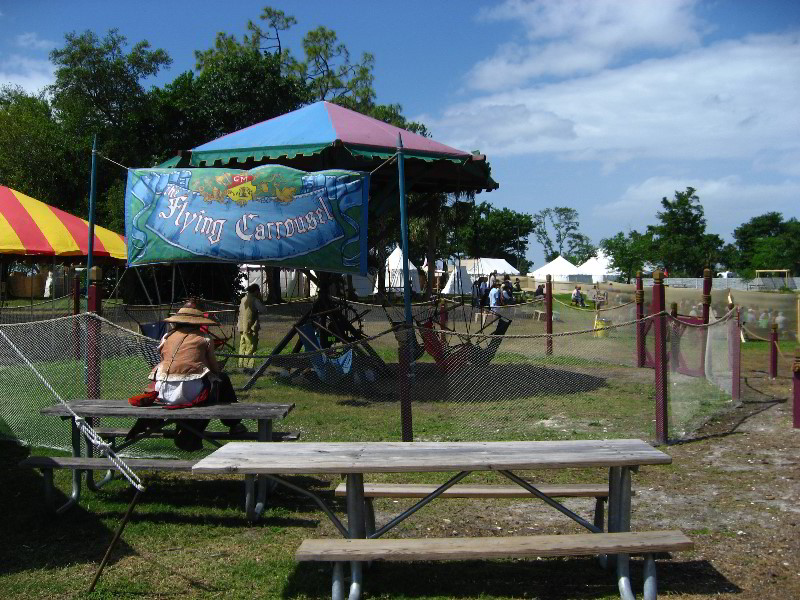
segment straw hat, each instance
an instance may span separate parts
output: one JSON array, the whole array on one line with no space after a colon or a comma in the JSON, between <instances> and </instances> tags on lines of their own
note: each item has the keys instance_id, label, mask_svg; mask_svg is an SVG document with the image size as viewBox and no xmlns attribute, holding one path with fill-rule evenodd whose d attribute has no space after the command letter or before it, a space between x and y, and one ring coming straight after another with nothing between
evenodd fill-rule
<instances>
[{"instance_id":1,"label":"straw hat","mask_svg":"<svg viewBox=\"0 0 800 600\"><path fill-rule=\"evenodd\" d=\"M171 316L164 319L165 322L192 325L213 325L217 323L204 315L204 312L194 307L184 306L174 315Z\"/></svg>"}]
</instances>

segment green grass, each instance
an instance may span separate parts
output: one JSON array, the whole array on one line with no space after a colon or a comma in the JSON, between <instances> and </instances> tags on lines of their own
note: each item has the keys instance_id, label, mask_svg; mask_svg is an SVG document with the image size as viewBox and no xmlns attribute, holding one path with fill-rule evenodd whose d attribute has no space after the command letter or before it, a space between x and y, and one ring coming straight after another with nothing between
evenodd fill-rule
<instances>
[{"instance_id":1,"label":"green grass","mask_svg":"<svg viewBox=\"0 0 800 600\"><path fill-rule=\"evenodd\" d=\"M292 554L304 538L338 535L323 513L307 499L283 490L275 494L262 521L248 526L242 511L242 479L233 476L199 477L188 474L144 473L147 488L94 594L84 592L133 494L123 481L115 481L96 493L85 491L79 506L59 519L48 516L43 509L40 474L16 466L31 450L0 442L0 525L4 543L0 547L0 586L4 598L292 598L316 600L330 597L330 570L326 564L296 564ZM555 356L544 355L543 339L504 343L490 367L467 369L446 376L428 358L419 364L410 390L416 440L653 438L653 371L602 362L617 349L631 342L622 336L597 338L579 347L557 337ZM549 598L557 588L561 597L587 597L586 582L593 581L588 598L618 598L613 577L601 571L592 560L554 559L543 561L503 561L376 565L368 574L368 598L460 599L471 598ZM271 369L250 392L241 395L241 401L295 403L296 409L275 429L299 431L304 441L399 440L401 436L400 406L394 379L381 377L370 385L324 384L310 370L290 379ZM477 507L468 501L435 502L400 526L393 535L495 535L491 514L507 514L520 503L496 500ZM142 384L145 370L139 359L131 357L102 361L104 396L125 397ZM0 385L33 413L53 400L28 370L3 366L0 370ZM66 359L37 365L45 376L75 398L85 393L81 362ZM321 493L342 515L343 503L331 495L340 477L294 476L292 481ZM604 481L606 474L592 469L532 474L552 483ZM447 474L371 474L372 481L443 482ZM267 353L286 330L281 325L263 334L258 353ZM372 345L392 369L396 369L397 349L390 342ZM377 502L379 521L409 505L385 500ZM42 417L43 434L66 435L66 423ZM56 486L65 493L70 489L70 473L56 473ZM169 441L153 441L150 452L175 452ZM470 482L502 482L497 474L470 475ZM714 399L697 392L701 411L709 407ZM247 375L233 374L234 386L245 383ZM591 511L592 501L580 503L582 515ZM542 528L538 533L565 532L560 524L557 529ZM37 447L35 454L53 454Z\"/></svg>"}]
</instances>

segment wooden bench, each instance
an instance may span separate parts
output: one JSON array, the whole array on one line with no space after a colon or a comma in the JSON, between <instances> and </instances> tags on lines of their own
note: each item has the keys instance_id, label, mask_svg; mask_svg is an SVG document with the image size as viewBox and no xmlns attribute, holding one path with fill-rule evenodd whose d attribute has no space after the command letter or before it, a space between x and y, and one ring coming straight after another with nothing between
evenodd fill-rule
<instances>
[{"instance_id":1,"label":"wooden bench","mask_svg":"<svg viewBox=\"0 0 800 600\"><path fill-rule=\"evenodd\" d=\"M365 483L364 487L368 524L374 532L374 507L372 502L373 498L423 498L432 493L439 486L426 484L393 484L389 483L375 484ZM608 486L604 484L564 484L560 485L539 485L535 487L549 497L588 497L595 498L594 524L602 530L604 526L604 505L608 497ZM440 498L536 498L530 492L517 485L483 485L457 484L442 493ZM346 497L346 484L342 483L338 485L335 491L336 496Z\"/></svg>"},{"instance_id":2,"label":"wooden bench","mask_svg":"<svg viewBox=\"0 0 800 600\"><path fill-rule=\"evenodd\" d=\"M622 599L633 598L629 579L628 554L645 554L644 579L645 600L656 599L656 583L654 553L687 550L693 547L692 541L680 531L663 531L506 537L481 537L406 539L307 539L302 542L295 555L298 561L335 562L333 593L334 598L340 595L343 587L344 561L418 561L528 558L546 556L572 556L618 554L617 575Z\"/></svg>"},{"instance_id":3,"label":"wooden bench","mask_svg":"<svg viewBox=\"0 0 800 600\"><path fill-rule=\"evenodd\" d=\"M211 439L217 440L258 441L258 432L254 431L250 431L238 433L233 433L226 431L211 431L205 430L203 435ZM94 431L104 439L112 441L118 438L123 438L128 434L129 428L97 427L93 427ZM272 432L272 441L276 442L283 441L297 441L300 436L299 432ZM163 438L174 439L176 433L176 429L168 428L149 434L150 438L162 437Z\"/></svg>"}]
</instances>

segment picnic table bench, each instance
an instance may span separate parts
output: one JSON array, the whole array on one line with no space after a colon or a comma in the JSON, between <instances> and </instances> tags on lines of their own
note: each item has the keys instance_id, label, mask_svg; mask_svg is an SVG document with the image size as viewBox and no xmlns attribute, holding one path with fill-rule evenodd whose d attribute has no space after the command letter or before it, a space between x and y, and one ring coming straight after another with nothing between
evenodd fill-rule
<instances>
[{"instance_id":1,"label":"picnic table bench","mask_svg":"<svg viewBox=\"0 0 800 600\"><path fill-rule=\"evenodd\" d=\"M656 593L654 553L687 549L693 544L681 531L650 531L630 532L631 472L641 465L669 464L672 458L640 440L583 440L579 441L505 442L402 443L384 442L271 444L231 443L199 461L192 469L197 473L238 473L259 474L312 498L330 519L344 539L303 540L295 555L298 561L334 562L332 596L336 600L345 598L344 564L350 562L351 578L348 600L360 599L363 583L363 563L374 560L429 560L482 559L555 555L608 555L605 565L615 564L621 597L625 600L633 599L629 575L629 554L645 554L645 599L654 600ZM440 538L384 540L380 537L433 500L452 490L451 495L464 494L468 488L456 485L473 471L496 471L591 532L581 535L516 536L509 538ZM554 499L555 493L567 491L534 484L516 475L513 470L564 469L588 467L607 468L609 472L608 493L608 532L581 517ZM401 473L405 472L458 472L440 485L412 491L424 495L417 503L378 528L371 524L365 501L368 489L373 494L393 491L364 484L364 473ZM333 473L346 475L347 527L343 524L323 499L279 475L293 473ZM469 493L473 497L481 494L478 488Z\"/></svg>"},{"instance_id":2,"label":"picnic table bench","mask_svg":"<svg viewBox=\"0 0 800 600\"><path fill-rule=\"evenodd\" d=\"M87 441L85 457L82 452L81 434L72 416L70 409L94 428L97 419L112 417L118 418L153 419L152 423L129 439L125 439L130 429L118 427L98 427L94 430L111 443L111 448L117 453L145 439L162 438L174 438L176 430L170 426L180 419L181 426L192 431L206 443L216 448L222 447L222 442L240 440L256 440L261 442L297 440L297 433L273 432L273 421L285 418L295 404L250 403L212 404L183 409L171 410L159 405L136 407L123 400L86 399L69 402L69 407L59 404L43 408L40 413L69 420L71 429L72 457L27 457L19 465L41 470L44 477L44 495L49 507L61 515L80 500L83 473L86 473L86 487L95 491L111 480L116 467L107 458L94 456L92 444ZM245 511L249 520L254 521L260 516L266 504L267 482L265 478L248 475L245 479ZM190 471L197 460L143 459L125 457L124 461L133 469L164 471ZM257 431L201 431L192 427L187 422L210 419L253 420L257 421ZM73 471L71 496L64 505L56 508L53 503L55 496L52 473L54 469L68 469ZM94 470L108 471L105 478L97 483L94 479Z\"/></svg>"}]
</instances>

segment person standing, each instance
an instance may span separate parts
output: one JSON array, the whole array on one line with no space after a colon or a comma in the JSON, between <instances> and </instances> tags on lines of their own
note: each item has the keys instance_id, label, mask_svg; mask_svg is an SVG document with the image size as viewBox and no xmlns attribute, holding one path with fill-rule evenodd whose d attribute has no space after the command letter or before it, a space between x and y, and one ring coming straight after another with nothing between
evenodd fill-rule
<instances>
[{"instance_id":1,"label":"person standing","mask_svg":"<svg viewBox=\"0 0 800 600\"><path fill-rule=\"evenodd\" d=\"M239 308L238 328L240 333L239 355L254 355L258 345L258 336L260 327L259 314L267 311L261 300L261 292L258 284L252 284L247 289L241 300ZM246 372L253 369L255 362L254 358L239 357L239 367L244 368Z\"/></svg>"},{"instance_id":2,"label":"person standing","mask_svg":"<svg viewBox=\"0 0 800 600\"><path fill-rule=\"evenodd\" d=\"M499 281L495 280L494 285L489 293L489 307L491 311L493 311L502 304L502 299L500 285Z\"/></svg>"}]
</instances>

